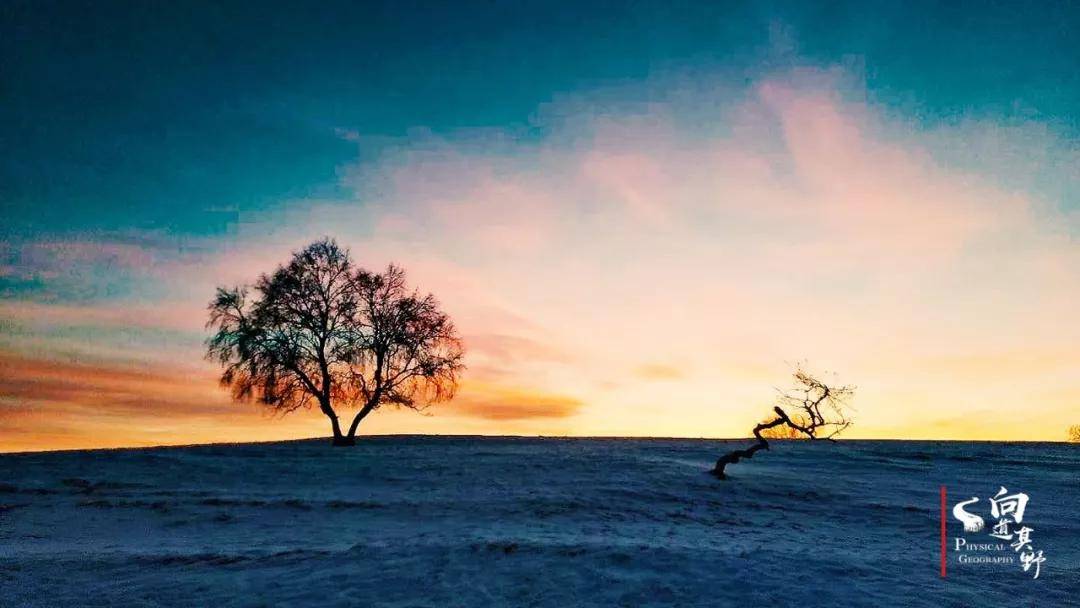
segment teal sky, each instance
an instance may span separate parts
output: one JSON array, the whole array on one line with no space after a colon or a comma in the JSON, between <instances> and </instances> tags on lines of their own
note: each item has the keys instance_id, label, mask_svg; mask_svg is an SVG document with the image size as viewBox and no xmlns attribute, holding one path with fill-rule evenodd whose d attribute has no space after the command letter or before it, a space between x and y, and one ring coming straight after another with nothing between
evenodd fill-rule
<instances>
[{"instance_id":1,"label":"teal sky","mask_svg":"<svg viewBox=\"0 0 1080 608\"><path fill-rule=\"evenodd\" d=\"M1080 110L1080 59L1074 34L1080 23L1080 7L1070 2L1043 2L1036 11L1012 2L729 2L537 3L501 2L323 4L318 11L295 4L186 3L152 7L144 3L72 3L6 2L1 14L0 51L4 54L0 181L4 240L16 241L74 234L144 231L177 236L221 234L242 214L303 197L331 198L342 195L336 171L341 165L378 158L381 143L396 143L419 130L449 137L465 128L509 128L524 137L543 135L534 115L547 102L601 86L638 81L667 72L735 75L749 81L792 64L846 65L861 73L873 101L929 125L975 116L1004 121L1041 121L1066 137L1076 135ZM362 149L339 136L344 131L367 137Z\"/></svg>"}]
</instances>

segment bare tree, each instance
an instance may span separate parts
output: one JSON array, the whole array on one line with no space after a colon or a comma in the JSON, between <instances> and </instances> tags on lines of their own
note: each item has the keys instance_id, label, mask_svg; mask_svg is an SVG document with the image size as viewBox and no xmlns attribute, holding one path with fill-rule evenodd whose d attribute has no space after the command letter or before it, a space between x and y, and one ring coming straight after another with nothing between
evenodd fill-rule
<instances>
[{"instance_id":1,"label":"bare tree","mask_svg":"<svg viewBox=\"0 0 1080 608\"><path fill-rule=\"evenodd\" d=\"M1076 443L1080 443L1080 425L1071 425L1068 430L1068 438L1069 442Z\"/></svg>"},{"instance_id":2,"label":"bare tree","mask_svg":"<svg viewBox=\"0 0 1080 608\"><path fill-rule=\"evenodd\" d=\"M799 366L793 371L794 386L787 391L780 390L777 402L773 409L775 416L756 425L752 432L757 442L748 448L731 452L718 459L710 473L720 479L726 479L726 465L735 463L744 458L752 458L757 451L769 449L768 439L787 438L803 438L811 440L834 440L834 437L851 426L852 422L846 411L856 388L849 385L837 386L827 384Z\"/></svg>"},{"instance_id":3,"label":"bare tree","mask_svg":"<svg viewBox=\"0 0 1080 608\"><path fill-rule=\"evenodd\" d=\"M315 404L331 421L334 445L354 445L358 425L368 414L386 404L418 410L453 397L463 365L463 347L451 320L441 311L435 297L408 290L403 270L391 264L382 274L355 267L348 252L326 238L295 253L290 262L259 278L253 287L219 288L209 307L208 327L215 332L207 341L207 357L223 366L221 385L231 388L235 400L255 400L283 414ZM337 410L350 407L359 408L344 434Z\"/></svg>"},{"instance_id":4,"label":"bare tree","mask_svg":"<svg viewBox=\"0 0 1080 608\"><path fill-rule=\"evenodd\" d=\"M807 436L795 427L784 424L770 427L765 426L761 431L761 436L768 440L800 440L807 439ZM808 426L810 420L804 416L793 414L789 416L798 426ZM771 416L761 420L761 425L766 425L775 418Z\"/></svg>"}]
</instances>

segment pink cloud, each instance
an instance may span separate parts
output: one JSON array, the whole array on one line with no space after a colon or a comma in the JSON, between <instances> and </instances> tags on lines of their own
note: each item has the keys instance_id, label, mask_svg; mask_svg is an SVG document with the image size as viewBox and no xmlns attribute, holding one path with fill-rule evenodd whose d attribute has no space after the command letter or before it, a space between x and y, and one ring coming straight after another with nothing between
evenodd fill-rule
<instances>
[{"instance_id":1,"label":"pink cloud","mask_svg":"<svg viewBox=\"0 0 1080 608\"><path fill-rule=\"evenodd\" d=\"M48 286L82 286L81 291L88 291L103 273L146 275L152 274L160 259L153 248L142 243L133 243L105 240L99 241L88 238L76 238L68 240L49 240L0 245L0 260L6 259L7 263L0 263L0 278L6 277L24 281L39 281ZM97 273L90 278L89 273Z\"/></svg>"},{"instance_id":2,"label":"pink cloud","mask_svg":"<svg viewBox=\"0 0 1080 608\"><path fill-rule=\"evenodd\" d=\"M141 304L125 302L74 305L16 301L0 301L0 315L25 325L67 326L164 329L186 331L202 331L203 323L200 319L205 310L205 305L165 302L154 304Z\"/></svg>"},{"instance_id":3,"label":"pink cloud","mask_svg":"<svg viewBox=\"0 0 1080 608\"><path fill-rule=\"evenodd\" d=\"M582 171L587 178L596 182L600 187L613 193L618 201L624 205L631 215L644 222L662 224L669 221L670 204L668 198L673 189L665 175L663 165L655 159L645 154L630 152L617 153L597 151L591 151L585 155L582 165Z\"/></svg>"},{"instance_id":4,"label":"pink cloud","mask_svg":"<svg viewBox=\"0 0 1080 608\"><path fill-rule=\"evenodd\" d=\"M842 103L827 91L803 91L777 83L767 83L758 88L761 100L774 111L780 122L791 161L806 192L807 213L814 216L817 225L843 239L843 244L870 253L920 260L954 254L970 240L1020 220L1026 220L1024 200L982 185L972 176L959 175L937 168L925 152L874 138L865 107Z\"/></svg>"},{"instance_id":5,"label":"pink cloud","mask_svg":"<svg viewBox=\"0 0 1080 608\"><path fill-rule=\"evenodd\" d=\"M783 361L807 357L866 388L859 404L869 436L899 426L888 417L900 407L917 417L945 404L963 410L979 394L979 407L1004 408L1017 398L984 392L977 383L997 362L982 363L981 354L1024 350L1026 364L1004 359L997 377L1016 382L1016 392L1080 381L1055 362L1080 339L1072 310L1080 297L1078 218L1058 212L1033 189L1003 186L1002 169L1033 170L995 157L1003 149L1012 158L1031 144L1033 158L1057 157L1045 140L1011 132L1010 148L994 143L1002 132L992 123L939 128L931 133L879 110L833 72L808 70L769 77L745 91L695 89L626 113L606 111L602 103L582 104L572 120L554 121L545 140L516 141L512 134L482 131L443 141L419 136L363 168L342 168L344 183L358 192L356 201L298 201L272 213L245 216L229 243L202 255L163 259L122 248L63 252L75 267L97 254L127 268L156 267L150 278L166 295L132 306L24 308L12 314L61 322L170 327L202 326L204 305L218 284L249 283L315 237L336 236L366 268L401 263L415 286L437 295L466 338L475 396L463 393L462 407L483 420L518 420L513 429L525 432L548 406L573 434L625 434L638 429L688 435L745 433L740 423L759 419L760 400L770 398L769 376L783 378ZM963 170L940 160L945 141L961 149L983 142ZM694 373L680 373L641 361L686 361ZM482 392L481 381L500 388Z\"/></svg>"}]
</instances>

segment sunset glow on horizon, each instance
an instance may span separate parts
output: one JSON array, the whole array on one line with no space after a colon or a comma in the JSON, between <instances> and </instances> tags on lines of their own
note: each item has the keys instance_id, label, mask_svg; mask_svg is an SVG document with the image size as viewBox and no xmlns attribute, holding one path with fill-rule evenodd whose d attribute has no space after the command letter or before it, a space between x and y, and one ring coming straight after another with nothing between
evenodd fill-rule
<instances>
[{"instance_id":1,"label":"sunset glow on horizon","mask_svg":"<svg viewBox=\"0 0 1080 608\"><path fill-rule=\"evenodd\" d=\"M805 57L787 41L800 33L772 26L761 58L752 67L658 68L639 78L600 79L536 102L525 118L431 130L423 122L394 138L324 116L312 129L350 152L319 167L323 180L255 203L242 195L192 201L225 227L201 230L91 221L54 231L27 219L0 247L0 452L30 450L272 440L328 435L326 418L316 410L272 418L254 404L233 403L204 354L206 307L216 287L250 283L314 239L332 236L366 269L400 264L418 290L435 294L465 340L467 369L457 398L421 414L388 408L365 420L359 433L742 437L766 414L798 361L856 386L854 425L844 438L1063 440L1080 404L1080 248L1076 193L1080 155L1074 133L1058 122L980 113L935 119L917 106L884 102L861 63ZM153 187L140 204L154 206Z\"/></svg>"}]
</instances>

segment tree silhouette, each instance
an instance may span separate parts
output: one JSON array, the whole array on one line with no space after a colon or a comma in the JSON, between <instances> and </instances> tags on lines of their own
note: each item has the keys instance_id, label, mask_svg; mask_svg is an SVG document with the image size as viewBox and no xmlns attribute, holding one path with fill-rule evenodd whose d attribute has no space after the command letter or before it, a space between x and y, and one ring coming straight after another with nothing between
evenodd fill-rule
<instances>
[{"instance_id":1,"label":"tree silhouette","mask_svg":"<svg viewBox=\"0 0 1080 608\"><path fill-rule=\"evenodd\" d=\"M806 435L795 427L784 424L776 426L765 427L760 431L763 438L770 440L795 440L808 439ZM809 420L807 417L795 414L788 415L797 426L809 426ZM773 420L773 417L766 417L760 424L765 425Z\"/></svg>"},{"instance_id":2,"label":"tree silhouette","mask_svg":"<svg viewBox=\"0 0 1080 608\"><path fill-rule=\"evenodd\" d=\"M1068 438L1069 442L1076 443L1080 443L1080 425L1071 425L1068 430Z\"/></svg>"},{"instance_id":3,"label":"tree silhouette","mask_svg":"<svg viewBox=\"0 0 1080 608\"><path fill-rule=\"evenodd\" d=\"M379 274L354 266L348 251L326 238L294 253L292 259L269 275L262 275L252 287L219 288L209 307L208 328L215 331L207 341L207 357L223 366L221 384L231 389L234 399L256 401L283 413L315 405L331 420L334 445L353 445L359 423L373 411L386 404L418 410L453 397L462 368L463 347L451 320L441 311L435 297L408 290L403 269L392 265ZM359 408L345 434L338 418L338 409Z\"/></svg>"},{"instance_id":4,"label":"tree silhouette","mask_svg":"<svg viewBox=\"0 0 1080 608\"><path fill-rule=\"evenodd\" d=\"M758 442L748 448L729 452L717 460L711 474L721 479L726 479L726 465L735 463L744 458L752 458L757 451L769 449L768 439L789 438L803 438L813 440L830 440L851 426L852 422L845 411L855 391L855 386L833 386L825 383L799 366L793 371L794 387L786 391L779 391L777 402L773 409L775 416L756 425L752 432Z\"/></svg>"}]
</instances>

